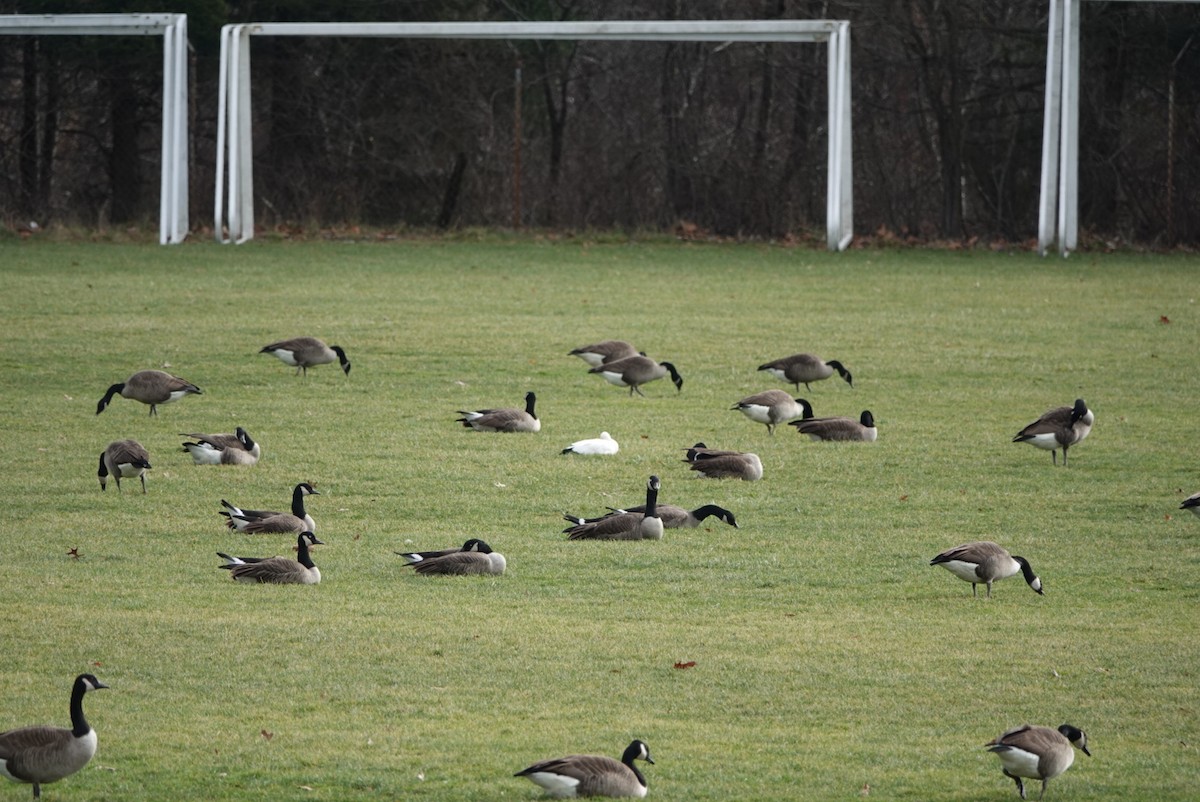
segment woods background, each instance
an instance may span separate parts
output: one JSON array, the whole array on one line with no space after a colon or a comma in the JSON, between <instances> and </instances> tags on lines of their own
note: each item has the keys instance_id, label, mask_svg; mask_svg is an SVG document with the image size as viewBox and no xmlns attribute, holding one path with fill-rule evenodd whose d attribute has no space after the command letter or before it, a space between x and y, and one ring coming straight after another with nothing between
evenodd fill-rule
<instances>
[{"instance_id":1,"label":"woods background","mask_svg":"<svg viewBox=\"0 0 1200 802\"><path fill-rule=\"evenodd\" d=\"M826 157L826 47L809 45L508 42L260 37L252 40L257 221L264 227L366 225L392 229L467 226L690 231L740 237L824 237ZM219 29L224 23L286 21L470 21L656 19L849 19L852 24L855 231L859 234L917 240L1023 241L1036 237L1048 0L864 0L855 3L796 0L506 0L484 1L150 0L146 2L0 2L0 13L178 12L189 15L192 227L211 227ZM95 227L152 223L158 216L162 45L156 37L0 37L0 222ZM1161 247L1200 244L1200 3L1087 2L1083 4L1080 128L1080 226L1083 239Z\"/></svg>"}]
</instances>

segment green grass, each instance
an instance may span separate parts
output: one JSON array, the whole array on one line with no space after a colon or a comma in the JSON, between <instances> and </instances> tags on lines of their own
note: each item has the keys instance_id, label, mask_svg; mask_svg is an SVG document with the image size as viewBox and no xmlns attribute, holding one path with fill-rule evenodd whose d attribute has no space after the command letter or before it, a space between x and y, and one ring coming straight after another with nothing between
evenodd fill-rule
<instances>
[{"instance_id":1,"label":"green grass","mask_svg":"<svg viewBox=\"0 0 1200 802\"><path fill-rule=\"evenodd\" d=\"M485 238L476 241L256 243L241 247L9 242L0 246L5 510L0 729L42 721L64 724L71 677L90 669L113 688L86 701L101 747L89 769L45 790L47 799L170 800L537 799L538 788L510 774L537 759L578 751L617 755L634 736L647 740L658 764L646 770L655 800L849 799L942 800L1016 800L1015 789L982 745L1010 725L1074 723L1088 731L1093 752L1050 786L1048 800L1193 800L1199 780L1200 522L1175 509L1196 488L1196 257L1078 254L1065 261L1021 253L870 251L837 254L763 246ZM754 367L802 349L842 360L856 375L853 390L834 378L802 393L821 415L874 411L881 435L874 445L808 443L784 426L775 437L728 408L743 395L781 385ZM284 505L299 480L314 481L323 583L315 587L250 587L230 583L214 553L284 554L290 538L237 536L221 527L220 498L253 507ZM566 543L560 516L641 501L650 472L663 477L662 500L690 507L713 501L734 511L743 527L669 531L661 543ZM1047 586L1039 598L1018 578L998 584L989 602L928 560L945 547L990 538L1029 558ZM607 337L622 337L680 368L683 392L656 381L637 399L587 373L569 349ZM506 577L468 581L414 576L392 550L443 547L479 535L509 557ZM1065 470L1011 436L1043 411L1083 396L1098 421ZM146 406L119 398L99 417L94 406L106 388L136 370L167 365L205 390L148 418ZM252 469L196 467L179 448L178 431L229 431L241 423L264 445L264 460ZM680 449L696 441L759 452L766 469L761 483L715 483L691 477ZM98 491L96 457L111 439L136 437L151 451L150 493ZM539 393L540 435L473 434L454 424L455 410L519 403L528 389ZM348 378L328 365L301 379L259 347L301 333L345 346L355 366ZM562 446L605 429L622 445L609 459L559 456ZM22 799L29 789L0 786L4 798Z\"/></svg>"}]
</instances>

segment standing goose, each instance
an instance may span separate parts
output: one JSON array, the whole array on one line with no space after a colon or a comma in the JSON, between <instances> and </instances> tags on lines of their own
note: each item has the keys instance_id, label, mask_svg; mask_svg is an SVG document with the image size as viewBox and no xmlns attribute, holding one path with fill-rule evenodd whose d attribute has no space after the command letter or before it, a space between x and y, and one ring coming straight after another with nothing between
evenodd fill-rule
<instances>
[{"instance_id":1,"label":"standing goose","mask_svg":"<svg viewBox=\"0 0 1200 802\"><path fill-rule=\"evenodd\" d=\"M634 760L643 760L650 764L654 763L646 743L635 739L625 750L620 762L606 756L574 755L541 761L515 773L515 777L525 777L548 791L552 797L567 798L595 796L644 798L647 792L646 779L634 764Z\"/></svg>"},{"instance_id":2,"label":"standing goose","mask_svg":"<svg viewBox=\"0 0 1200 802\"><path fill-rule=\"evenodd\" d=\"M1062 774L1074 763L1074 748L1078 748L1090 757L1086 734L1079 729L1069 724L1060 725L1057 729L1027 724L1007 731L986 745L989 751L995 753L1002 762L1004 774L1015 781L1021 799L1027 799L1022 778L1041 780L1042 784L1039 800L1043 799L1048 781Z\"/></svg>"},{"instance_id":3,"label":"standing goose","mask_svg":"<svg viewBox=\"0 0 1200 802\"><path fill-rule=\"evenodd\" d=\"M295 486L292 497L291 514L269 510L245 510L237 507L222 498L221 503L224 508L219 514L227 518L226 524L228 528L247 533L300 532L306 531L315 532L315 523L305 508L304 497L308 495L321 495L308 482L302 482Z\"/></svg>"},{"instance_id":4,"label":"standing goose","mask_svg":"<svg viewBox=\"0 0 1200 802\"><path fill-rule=\"evenodd\" d=\"M599 374L608 382L617 386L630 388L630 397L635 393L644 397L640 389L641 385L670 375L678 391L681 391L683 380L673 364L669 362L658 362L646 356L636 355L614 360L590 369L589 373Z\"/></svg>"},{"instance_id":5,"label":"standing goose","mask_svg":"<svg viewBox=\"0 0 1200 802\"><path fill-rule=\"evenodd\" d=\"M987 590L987 597L990 598L993 582L1011 577L1020 572L1031 588L1040 595L1044 595L1040 578L1034 573L1028 561L1023 557L1010 555L1008 551L994 542L982 541L969 543L946 550L931 560L930 565L941 565L959 578L972 584L973 597L977 595L977 583L985 583Z\"/></svg>"},{"instance_id":6,"label":"standing goose","mask_svg":"<svg viewBox=\"0 0 1200 802\"><path fill-rule=\"evenodd\" d=\"M322 580L319 568L312 562L308 545L320 545L324 544L310 530L297 535L297 559L279 556L266 558L244 557L236 557L220 552L216 553L227 562L219 567L230 571L233 580L246 583L301 584L317 584Z\"/></svg>"},{"instance_id":7,"label":"standing goose","mask_svg":"<svg viewBox=\"0 0 1200 802\"><path fill-rule=\"evenodd\" d=\"M604 430L599 437L577 441L564 449L559 453L566 454L571 453L583 455L609 455L618 453L619 445L608 432Z\"/></svg>"},{"instance_id":8,"label":"standing goose","mask_svg":"<svg viewBox=\"0 0 1200 802\"><path fill-rule=\"evenodd\" d=\"M749 396L736 403L731 409L740 411L751 420L765 424L772 436L777 425L795 418L811 419L813 415L811 404L803 398L792 399L791 395L781 390L772 389Z\"/></svg>"},{"instance_id":9,"label":"standing goose","mask_svg":"<svg viewBox=\"0 0 1200 802\"><path fill-rule=\"evenodd\" d=\"M627 357L643 354L630 343L620 340L606 340L595 344L574 349L567 354L577 356L593 367L597 367L603 364Z\"/></svg>"},{"instance_id":10,"label":"standing goose","mask_svg":"<svg viewBox=\"0 0 1200 802\"><path fill-rule=\"evenodd\" d=\"M297 368L297 373L302 373L306 378L307 368L339 361L344 374L349 375L351 364L342 348L336 345L328 346L322 340L312 337L298 337L266 345L258 353L267 353L275 356L286 364Z\"/></svg>"},{"instance_id":11,"label":"standing goose","mask_svg":"<svg viewBox=\"0 0 1200 802\"><path fill-rule=\"evenodd\" d=\"M149 416L157 416L157 405L174 402L190 394L202 394L201 389L188 381L159 370L143 370L133 374L123 382L110 386L102 399L98 402L96 414L102 413L115 395L119 394L123 397L141 402L150 406Z\"/></svg>"},{"instance_id":12,"label":"standing goose","mask_svg":"<svg viewBox=\"0 0 1200 802\"><path fill-rule=\"evenodd\" d=\"M104 450L99 457L98 477L102 491L106 490L108 476L111 474L115 480L119 491L121 478L140 477L143 493L146 494L145 471L152 468L146 449L135 440L127 439L112 442Z\"/></svg>"},{"instance_id":13,"label":"standing goose","mask_svg":"<svg viewBox=\"0 0 1200 802\"><path fill-rule=\"evenodd\" d=\"M1087 406L1083 399L1077 399L1072 407L1063 406L1049 410L1038 419L1024 428L1013 438L1013 442L1025 442L1039 448L1052 451L1052 462L1057 465L1057 449L1061 447L1064 457L1064 468L1067 464L1067 451L1069 447L1080 442L1089 435L1094 421L1094 414Z\"/></svg>"},{"instance_id":14,"label":"standing goose","mask_svg":"<svg viewBox=\"0 0 1200 802\"><path fill-rule=\"evenodd\" d=\"M669 504L658 504L657 510L665 529L684 528L696 528L709 517L713 517L735 528L740 528L732 512L714 504L707 504L692 510ZM643 513L645 508L643 504L626 508L614 509L608 515L618 515L628 513ZM583 519L567 518L577 523L588 523L604 519Z\"/></svg>"},{"instance_id":15,"label":"standing goose","mask_svg":"<svg viewBox=\"0 0 1200 802\"><path fill-rule=\"evenodd\" d=\"M55 782L81 770L93 757L97 748L97 735L85 718L82 705L83 698L87 691L109 688L93 675L84 673L77 676L74 682L70 699L71 729L61 728L46 725L24 727L0 733L0 774L17 782L32 783L34 800L40 799L41 784Z\"/></svg>"},{"instance_id":16,"label":"standing goose","mask_svg":"<svg viewBox=\"0 0 1200 802\"><path fill-rule=\"evenodd\" d=\"M661 485L659 477L652 474L647 483L646 503L642 511L617 513L588 521L574 516L564 516L565 520L575 524L564 530L570 540L590 539L595 540L619 540L662 539L664 523L658 512L657 505L657 498Z\"/></svg>"},{"instance_id":17,"label":"standing goose","mask_svg":"<svg viewBox=\"0 0 1200 802\"><path fill-rule=\"evenodd\" d=\"M189 453L197 465L255 465L261 455L261 446L252 439L245 429L239 426L234 433L209 434L191 433L181 433L181 436L192 438L197 442L183 442L183 450Z\"/></svg>"},{"instance_id":18,"label":"standing goose","mask_svg":"<svg viewBox=\"0 0 1200 802\"><path fill-rule=\"evenodd\" d=\"M795 426L799 433L807 435L814 441L851 441L876 442L878 433L872 413L868 410L864 410L857 421L852 418L839 416L793 420L788 425Z\"/></svg>"},{"instance_id":19,"label":"standing goose","mask_svg":"<svg viewBox=\"0 0 1200 802\"><path fill-rule=\"evenodd\" d=\"M436 558L458 553L475 551L487 553L491 551L490 546L480 539L474 538L465 541L462 547L458 547L439 550L415 552L394 552L403 557L410 563L416 563L424 560Z\"/></svg>"},{"instance_id":20,"label":"standing goose","mask_svg":"<svg viewBox=\"0 0 1200 802\"><path fill-rule=\"evenodd\" d=\"M695 456L691 459L685 459L689 464L690 469L707 478L721 479L730 478L748 481L757 481L763 477L763 468L759 455L748 452L726 452L714 450L698 450L694 447L688 450L689 457Z\"/></svg>"},{"instance_id":21,"label":"standing goose","mask_svg":"<svg viewBox=\"0 0 1200 802\"><path fill-rule=\"evenodd\" d=\"M1188 510L1199 517L1200 517L1200 492L1191 495L1182 502L1179 509L1184 510Z\"/></svg>"},{"instance_id":22,"label":"standing goose","mask_svg":"<svg viewBox=\"0 0 1200 802\"><path fill-rule=\"evenodd\" d=\"M403 554L409 561L405 564L413 567L417 574L460 575L502 575L506 568L506 559L502 554L493 551L487 543L478 539L467 540L462 549L452 549L439 552L415 553Z\"/></svg>"},{"instance_id":23,"label":"standing goose","mask_svg":"<svg viewBox=\"0 0 1200 802\"><path fill-rule=\"evenodd\" d=\"M484 432L502 432L506 433L521 432L535 433L541 430L541 422L535 414L536 394L531 391L526 394L525 399L526 405L524 409L509 408L487 409L472 411L457 411L464 417L455 419L465 427Z\"/></svg>"},{"instance_id":24,"label":"standing goose","mask_svg":"<svg viewBox=\"0 0 1200 802\"><path fill-rule=\"evenodd\" d=\"M807 389L811 390L809 383L827 379L836 371L852 388L852 375L838 360L826 361L812 354L800 353L760 365L757 369L761 371L765 370L782 381L794 384L798 393L800 384L804 383Z\"/></svg>"}]
</instances>

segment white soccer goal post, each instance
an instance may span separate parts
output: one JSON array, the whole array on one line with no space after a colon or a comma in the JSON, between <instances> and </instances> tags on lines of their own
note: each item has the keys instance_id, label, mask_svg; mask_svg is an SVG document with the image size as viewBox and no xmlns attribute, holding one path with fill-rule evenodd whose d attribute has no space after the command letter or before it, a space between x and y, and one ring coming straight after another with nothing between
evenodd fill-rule
<instances>
[{"instance_id":1,"label":"white soccer goal post","mask_svg":"<svg viewBox=\"0 0 1200 802\"><path fill-rule=\"evenodd\" d=\"M215 237L222 242L248 242L254 235L250 70L250 36L314 36L521 40L684 41L807 43L828 43L828 118L827 243L830 250L844 250L852 239L853 216L850 81L850 27L848 21L632 21L477 23L272 23L227 25L222 28L220 64L214 223Z\"/></svg>"},{"instance_id":2,"label":"white soccer goal post","mask_svg":"<svg viewBox=\"0 0 1200 802\"><path fill-rule=\"evenodd\" d=\"M164 44L162 106L162 142L160 206L160 244L176 244L182 242L188 234L188 147L187 124L188 93L187 72L187 18L185 14L151 13L129 14L25 15L0 15L0 35L162 35Z\"/></svg>"}]
</instances>

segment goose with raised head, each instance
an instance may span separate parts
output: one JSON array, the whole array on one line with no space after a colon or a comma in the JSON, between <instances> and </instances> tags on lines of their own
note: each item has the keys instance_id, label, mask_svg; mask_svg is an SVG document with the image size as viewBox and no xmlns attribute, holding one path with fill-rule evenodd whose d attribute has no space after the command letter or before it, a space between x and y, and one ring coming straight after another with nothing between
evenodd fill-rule
<instances>
[{"instance_id":1,"label":"goose with raised head","mask_svg":"<svg viewBox=\"0 0 1200 802\"><path fill-rule=\"evenodd\" d=\"M1082 399L1077 399L1072 407L1063 406L1049 410L1038 419L1024 428L1013 438L1013 442L1023 442L1045 450L1052 450L1052 463L1057 464L1057 449L1062 448L1065 468L1067 464L1067 452L1069 447L1080 442L1089 435L1094 423L1095 416Z\"/></svg>"},{"instance_id":2,"label":"goose with raised head","mask_svg":"<svg viewBox=\"0 0 1200 802\"><path fill-rule=\"evenodd\" d=\"M878 436L878 432L873 415L869 410L864 410L858 420L843 416L817 417L790 421L788 425L795 426L800 434L806 435L814 441L867 442L875 442Z\"/></svg>"},{"instance_id":3,"label":"goose with raised head","mask_svg":"<svg viewBox=\"0 0 1200 802\"><path fill-rule=\"evenodd\" d=\"M351 365L343 348L337 345L327 345L320 339L313 337L298 337L273 343L263 347L259 353L267 353L276 357L286 364L297 368L297 373L306 376L308 368L338 361L345 375L350 373Z\"/></svg>"},{"instance_id":4,"label":"goose with raised head","mask_svg":"<svg viewBox=\"0 0 1200 802\"><path fill-rule=\"evenodd\" d=\"M462 417L457 419L464 427L483 432L500 432L505 433L524 432L535 433L541 430L541 422L535 413L536 395L531 391L525 395L525 409L509 408L486 409L471 411L457 411Z\"/></svg>"},{"instance_id":5,"label":"goose with raised head","mask_svg":"<svg viewBox=\"0 0 1200 802\"><path fill-rule=\"evenodd\" d=\"M1073 764L1076 747L1090 757L1086 733L1070 724L1060 725L1057 729L1026 724L1007 731L987 744L988 751L996 754L1002 763L1004 774L1015 781L1021 799L1027 799L1022 777L1041 781L1042 785L1039 800L1043 799L1048 781L1062 774Z\"/></svg>"},{"instance_id":6,"label":"goose with raised head","mask_svg":"<svg viewBox=\"0 0 1200 802\"><path fill-rule=\"evenodd\" d=\"M587 755L573 755L540 761L514 774L515 777L525 777L546 790L554 798L569 798L595 796L620 798L625 797L644 798L647 792L647 780L633 762L638 759L653 764L647 744L635 739L625 750L620 761L605 756Z\"/></svg>"},{"instance_id":7,"label":"goose with raised head","mask_svg":"<svg viewBox=\"0 0 1200 802\"><path fill-rule=\"evenodd\" d=\"M996 543L988 541L966 543L944 551L931 560L930 565L940 565L959 578L972 584L973 596L977 596L977 584L984 583L987 589L987 597L990 598L993 582L1008 578L1021 573L1030 588L1040 595L1044 594L1042 583L1025 558L1013 555Z\"/></svg>"},{"instance_id":8,"label":"goose with raised head","mask_svg":"<svg viewBox=\"0 0 1200 802\"><path fill-rule=\"evenodd\" d=\"M503 555L494 551L484 540L472 539L467 541L461 549L450 549L439 552L418 552L402 554L409 561L405 564L412 567L417 574L453 575L502 575L506 569L506 560Z\"/></svg>"},{"instance_id":9,"label":"goose with raised head","mask_svg":"<svg viewBox=\"0 0 1200 802\"><path fill-rule=\"evenodd\" d=\"M110 475L114 478L119 491L121 490L120 482L121 478L140 477L143 493L146 493L145 471L152 468L146 449L135 440L125 439L110 443L99 456L98 478L102 491L106 490L107 482Z\"/></svg>"},{"instance_id":10,"label":"goose with raised head","mask_svg":"<svg viewBox=\"0 0 1200 802\"><path fill-rule=\"evenodd\" d=\"M568 540L623 540L662 539L664 523L657 510L657 499L661 486L659 476L651 475L647 483L646 502L641 512L616 513L588 521L574 516L566 515L563 518L574 525L562 531L568 535Z\"/></svg>"},{"instance_id":11,"label":"goose with raised head","mask_svg":"<svg viewBox=\"0 0 1200 802\"><path fill-rule=\"evenodd\" d=\"M824 360L817 356L807 353L800 353L760 365L757 370L766 371L782 381L794 384L798 393L800 383L805 384L806 389L810 389L810 383L830 378L835 372L852 387L852 375L839 360Z\"/></svg>"},{"instance_id":12,"label":"goose with raised head","mask_svg":"<svg viewBox=\"0 0 1200 802\"><path fill-rule=\"evenodd\" d=\"M730 478L748 481L757 481L763 477L763 466L759 455L749 452L733 452L714 450L698 450L694 448L688 450L689 456L694 455L692 459L685 459L691 470L707 478L722 479Z\"/></svg>"},{"instance_id":13,"label":"goose with raised head","mask_svg":"<svg viewBox=\"0 0 1200 802\"><path fill-rule=\"evenodd\" d=\"M811 404L803 398L794 398L784 391L772 389L749 396L736 403L731 409L739 411L752 420L766 425L769 433L773 435L777 425L797 418L811 419L813 415Z\"/></svg>"},{"instance_id":14,"label":"goose with raised head","mask_svg":"<svg viewBox=\"0 0 1200 802\"><path fill-rule=\"evenodd\" d=\"M246 583L297 584L318 584L321 580L321 572L311 558L309 545L324 545L310 530L299 534L297 538L296 558L277 556L264 558L254 557L236 557L217 551L218 556L226 561L220 568L230 571L233 580Z\"/></svg>"},{"instance_id":15,"label":"goose with raised head","mask_svg":"<svg viewBox=\"0 0 1200 802\"><path fill-rule=\"evenodd\" d=\"M562 454L570 453L584 455L610 455L618 453L620 444L605 430L598 438L593 438L577 441L562 450Z\"/></svg>"},{"instance_id":16,"label":"goose with raised head","mask_svg":"<svg viewBox=\"0 0 1200 802\"><path fill-rule=\"evenodd\" d=\"M225 508L218 513L225 517L228 528L247 533L263 533L316 531L315 522L305 509L304 498L309 495L321 495L307 482L301 482L294 487L290 513L270 510L253 510L238 508L222 498L221 505Z\"/></svg>"},{"instance_id":17,"label":"goose with raised head","mask_svg":"<svg viewBox=\"0 0 1200 802\"><path fill-rule=\"evenodd\" d=\"M595 344L575 348L567 354L577 356L593 367L597 367L603 364L630 356L645 355L630 343L622 340L606 340Z\"/></svg>"},{"instance_id":18,"label":"goose with raised head","mask_svg":"<svg viewBox=\"0 0 1200 802\"><path fill-rule=\"evenodd\" d=\"M70 698L71 729L45 725L27 726L0 733L0 774L13 781L32 784L34 800L40 799L42 784L55 782L79 771L90 762L97 749L97 734L84 717L83 698L88 691L109 688L92 674L84 673L75 677Z\"/></svg>"},{"instance_id":19,"label":"goose with raised head","mask_svg":"<svg viewBox=\"0 0 1200 802\"><path fill-rule=\"evenodd\" d=\"M642 397L641 385L669 376L679 392L684 381L674 365L669 362L658 362L646 356L636 355L614 360L590 369L589 373L598 374L611 384L622 387L629 387L631 397L635 392Z\"/></svg>"},{"instance_id":20,"label":"goose with raised head","mask_svg":"<svg viewBox=\"0 0 1200 802\"><path fill-rule=\"evenodd\" d=\"M243 427L237 426L234 433L207 434L197 433L181 433L181 436L192 438L195 442L183 442L183 451L190 454L197 465L255 465L261 455L261 446L253 440Z\"/></svg>"},{"instance_id":21,"label":"goose with raised head","mask_svg":"<svg viewBox=\"0 0 1200 802\"><path fill-rule=\"evenodd\" d=\"M150 405L149 415L157 416L157 405L171 403L191 394L202 394L202 389L186 380L160 370L144 370L135 373L128 377L125 382L111 385L98 403L96 414L102 413L116 395Z\"/></svg>"}]
</instances>

